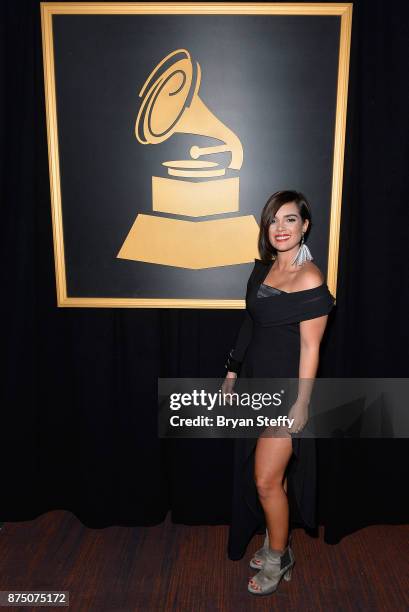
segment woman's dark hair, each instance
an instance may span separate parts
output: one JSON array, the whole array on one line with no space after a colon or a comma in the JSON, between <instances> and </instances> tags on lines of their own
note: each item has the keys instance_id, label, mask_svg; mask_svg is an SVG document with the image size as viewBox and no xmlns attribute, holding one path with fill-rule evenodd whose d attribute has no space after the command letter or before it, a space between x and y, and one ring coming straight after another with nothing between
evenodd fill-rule
<instances>
[{"instance_id":1,"label":"woman's dark hair","mask_svg":"<svg viewBox=\"0 0 409 612\"><path fill-rule=\"evenodd\" d=\"M265 262L271 261L272 257L276 255L277 251L271 244L269 238L269 227L277 212L282 205L294 202L297 206L303 222L307 219L309 220L308 227L304 235L305 242L310 232L312 224L310 206L305 196L300 192L288 190L283 191L278 191L271 195L265 205L262 211L261 216L260 228L258 240L258 248L261 260Z\"/></svg>"}]
</instances>

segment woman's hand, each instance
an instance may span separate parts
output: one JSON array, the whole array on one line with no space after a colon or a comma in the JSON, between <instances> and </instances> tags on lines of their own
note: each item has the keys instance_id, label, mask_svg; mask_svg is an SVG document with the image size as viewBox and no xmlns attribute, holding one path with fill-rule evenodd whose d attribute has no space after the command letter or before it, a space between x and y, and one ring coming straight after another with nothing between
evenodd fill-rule
<instances>
[{"instance_id":1,"label":"woman's hand","mask_svg":"<svg viewBox=\"0 0 409 612\"><path fill-rule=\"evenodd\" d=\"M224 380L221 387L221 390L223 394L230 393L232 393L235 385L235 381L237 377L237 373L228 371ZM230 405L232 405L232 404L229 397L225 397L225 401Z\"/></svg>"},{"instance_id":2,"label":"woman's hand","mask_svg":"<svg viewBox=\"0 0 409 612\"><path fill-rule=\"evenodd\" d=\"M293 425L286 429L291 433L298 433L302 431L306 424L308 420L309 412L309 404L306 402L297 400L290 409L288 413L288 419L294 419Z\"/></svg>"}]
</instances>

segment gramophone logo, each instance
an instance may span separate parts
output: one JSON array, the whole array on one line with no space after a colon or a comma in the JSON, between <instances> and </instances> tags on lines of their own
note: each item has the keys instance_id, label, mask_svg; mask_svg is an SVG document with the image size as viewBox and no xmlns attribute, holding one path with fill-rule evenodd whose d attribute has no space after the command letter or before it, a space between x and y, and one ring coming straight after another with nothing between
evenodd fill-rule
<instances>
[{"instance_id":1,"label":"gramophone logo","mask_svg":"<svg viewBox=\"0 0 409 612\"><path fill-rule=\"evenodd\" d=\"M190 150L191 159L161 162L167 170L167 176L152 176L152 210L161 213L197 218L225 213L235 213L239 211L239 171L243 162L243 147L238 137L212 113L198 95L201 79L201 70L198 62L194 65L188 50L178 49L161 60L148 77L139 94L143 99L136 119L135 134L138 142L144 145L158 145L176 133L207 136L219 141L213 146L200 147L192 143ZM157 215L138 214L118 254L118 258L196 269L251 262L258 256L257 243L259 228L254 216L237 216L211 220L189 220ZM226 177L226 168L210 158L213 154L230 152L230 162L227 167L233 176Z\"/></svg>"}]
</instances>

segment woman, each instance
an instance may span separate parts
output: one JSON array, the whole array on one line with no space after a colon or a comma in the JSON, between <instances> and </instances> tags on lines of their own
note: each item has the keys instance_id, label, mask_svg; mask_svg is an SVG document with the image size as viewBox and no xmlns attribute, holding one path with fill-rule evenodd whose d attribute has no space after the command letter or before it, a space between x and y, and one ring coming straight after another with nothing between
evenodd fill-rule
<instances>
[{"instance_id":1,"label":"woman","mask_svg":"<svg viewBox=\"0 0 409 612\"><path fill-rule=\"evenodd\" d=\"M292 434L300 432L307 421L309 400L319 361L319 348L327 322L328 314L335 302L318 267L313 263L311 254L304 242L311 229L311 214L310 207L304 195L295 191L278 191L271 196L262 211L258 244L261 259L257 259L247 285L245 317L233 349L226 364L227 374L223 386L224 391L230 391L238 374L243 377L274 378L299 378L298 396L287 416L294 419L291 429L281 429L277 435L263 435L256 439L235 439L235 464L232 518L229 537L229 557L236 560L242 557L252 536L257 532L266 531L264 545L251 559L250 566L260 571L248 582L248 590L254 595L264 595L274 591L282 577L290 581L294 558L289 537L289 525L297 522L312 528L316 526L315 507L316 483L316 451L314 438L293 438Z\"/></svg>"}]
</instances>

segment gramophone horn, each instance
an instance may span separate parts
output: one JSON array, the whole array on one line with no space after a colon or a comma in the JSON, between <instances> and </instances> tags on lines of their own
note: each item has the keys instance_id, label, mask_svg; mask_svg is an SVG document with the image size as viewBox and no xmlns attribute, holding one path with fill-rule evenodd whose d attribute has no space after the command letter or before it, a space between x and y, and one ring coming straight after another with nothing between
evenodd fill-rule
<instances>
[{"instance_id":1,"label":"gramophone horn","mask_svg":"<svg viewBox=\"0 0 409 612\"><path fill-rule=\"evenodd\" d=\"M163 58L151 73L146 81L139 94L143 99L136 121L135 130L136 137L141 144L157 144L164 141L176 132L194 134L213 137L225 143L214 147L203 147L193 146L190 151L191 155L194 159L206 155L227 151L231 152L231 161L228 167L234 169L240 169L243 161L243 151L241 143L237 136L210 111L200 98L198 94L201 78L201 72L199 62L193 64L189 52L184 49L177 49Z\"/></svg>"}]
</instances>

